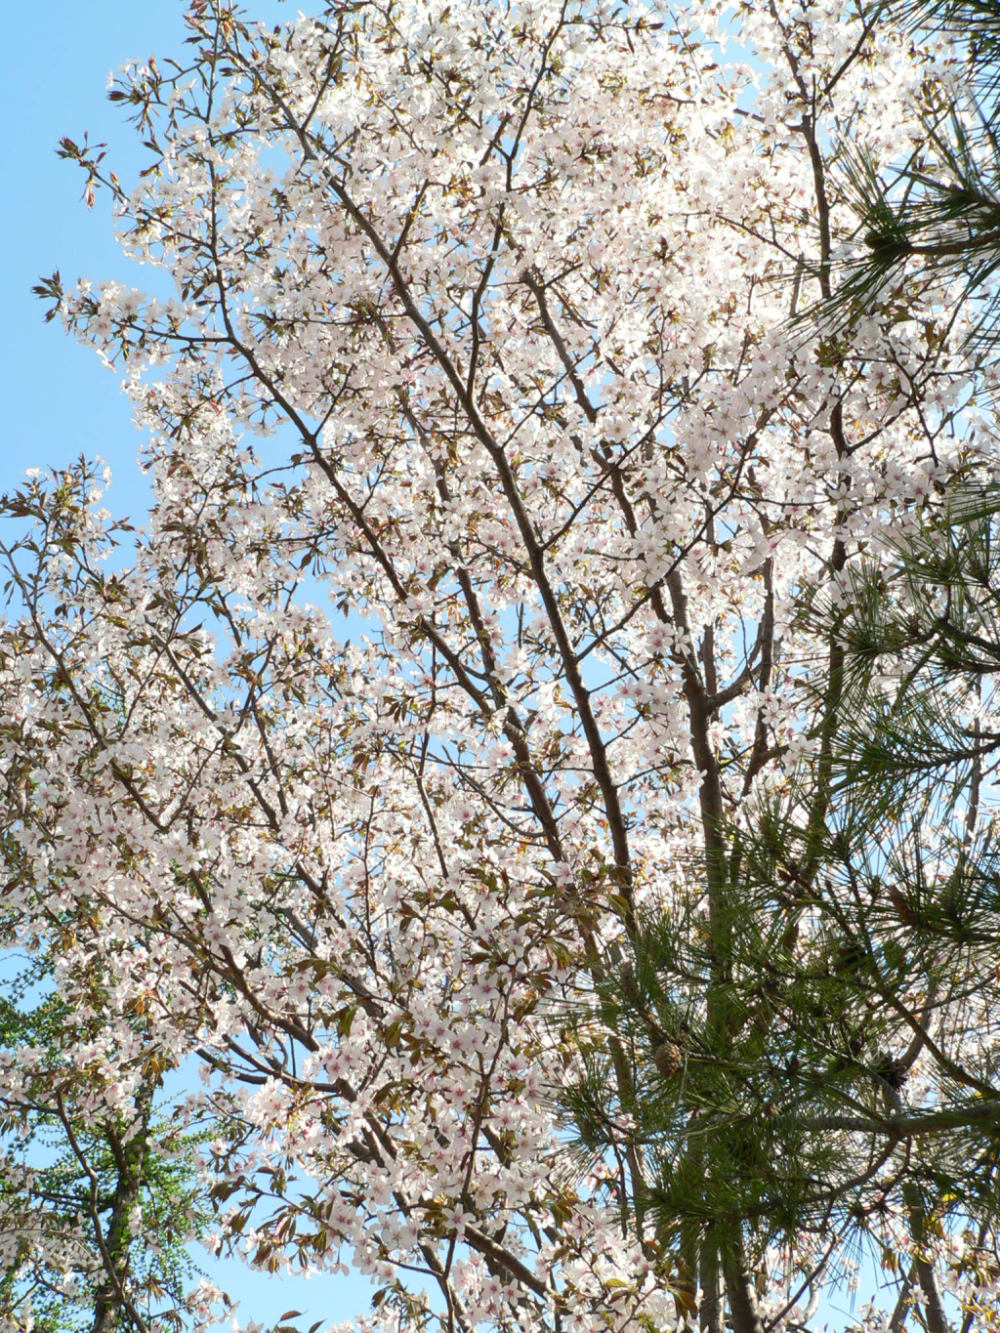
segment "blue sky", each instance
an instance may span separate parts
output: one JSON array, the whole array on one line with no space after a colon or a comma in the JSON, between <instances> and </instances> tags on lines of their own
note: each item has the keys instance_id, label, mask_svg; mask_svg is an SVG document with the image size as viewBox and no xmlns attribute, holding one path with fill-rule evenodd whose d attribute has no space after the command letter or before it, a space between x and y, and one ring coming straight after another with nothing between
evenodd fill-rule
<instances>
[{"instance_id":1,"label":"blue sky","mask_svg":"<svg viewBox=\"0 0 1000 1333\"><path fill-rule=\"evenodd\" d=\"M114 466L123 502L142 493L129 481L139 440L115 377L101 367L93 355L63 335L57 324L44 325L41 305L29 290L39 277L58 268L65 279L114 277L143 285L116 251L107 199L88 211L80 200L83 173L55 157L56 144L64 134L78 140L88 130L92 141L105 141L124 181L135 176L143 153L126 121L105 98L107 73L129 58L179 51L183 39L182 6L172 0L40 0L8 6L4 22L9 58L0 90L7 133L0 148L6 205L3 211L0 280L4 315L0 392L0 485L6 490L28 465L62 464L81 453L103 455Z\"/></svg>"},{"instance_id":2,"label":"blue sky","mask_svg":"<svg viewBox=\"0 0 1000 1333\"><path fill-rule=\"evenodd\" d=\"M115 514L141 520L146 491L135 461L141 441L115 375L103 368L93 353L68 339L57 322L44 324L43 307L30 291L39 278L58 268L65 280L113 278L143 288L151 277L121 257L114 239L109 200L100 196L91 211L81 202L82 173L55 155L61 136L107 142L110 163L124 182L134 180L145 153L123 114L105 99L108 73L130 59L183 53L183 5L174 0L22 0L4 7L4 37L7 56L0 94L5 131L0 147L4 205L0 219L0 292L3 314L0 337L0 493L12 489L30 466L64 465L79 454L100 455L113 467L115 481L106 501ZM201 1253L195 1259L241 1303L240 1320L273 1321L290 1308L305 1312L298 1325L344 1320L369 1305L372 1289L365 1278L270 1279L235 1264L213 1264ZM250 15L274 22L295 16L295 6L274 0L253 0Z\"/></svg>"}]
</instances>

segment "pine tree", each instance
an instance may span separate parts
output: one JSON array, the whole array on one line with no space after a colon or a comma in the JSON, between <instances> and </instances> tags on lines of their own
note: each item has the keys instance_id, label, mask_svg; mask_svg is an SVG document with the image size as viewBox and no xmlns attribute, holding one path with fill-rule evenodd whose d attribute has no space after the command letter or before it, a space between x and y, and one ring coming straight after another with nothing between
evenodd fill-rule
<instances>
[{"instance_id":1,"label":"pine tree","mask_svg":"<svg viewBox=\"0 0 1000 1333\"><path fill-rule=\"evenodd\" d=\"M947 43L955 63L936 66L922 88L924 133L909 161L880 163L870 147L846 139L839 148L844 177L859 218L860 255L848 261L846 280L820 308L821 318L837 328L878 311L890 314L902 295L921 291L944 302L948 330L960 314L969 321L962 337L971 350L988 359L1000 340L1000 296L994 282L1000 260L1000 10L991 0L883 0L871 7L871 21L895 24L904 36L920 45L939 39ZM815 307L805 318L815 318Z\"/></svg>"},{"instance_id":2,"label":"pine tree","mask_svg":"<svg viewBox=\"0 0 1000 1333\"><path fill-rule=\"evenodd\" d=\"M837 635L844 648L842 679L811 680L814 752L789 777L749 798L730 835L729 910L723 919L678 920L668 892L609 952L590 1014L582 1078L566 1093L565 1104L586 1167L604 1180L670 1280L687 1289L693 1315L696 1286L707 1287L705 1254L723 1254L731 1308L740 1297L739 1263L752 1272L769 1245L846 1232L896 1270L895 1252L909 1249L894 1327L915 1300L927 1328L945 1333L945 1299L929 1254L962 1236L952 1272L993 1290L1000 1277L993 1248L1000 1218L1000 1098L991 1054L1000 989L995 962L1000 914L1000 842L995 802L1000 739L994 681L1000 666L1000 498L995 490L956 496L897 544L893 564L852 566L832 603L804 605L803 615ZM959 999L981 1046L960 1056L937 1016ZM632 1073L626 1097L611 1095L614 1050L626 1051ZM966 1305L964 1328L991 1326L974 1300ZM903 1245L888 1220L894 1214L907 1220Z\"/></svg>"},{"instance_id":3,"label":"pine tree","mask_svg":"<svg viewBox=\"0 0 1000 1333\"><path fill-rule=\"evenodd\" d=\"M0 1133L5 1147L0 1159L0 1330L35 1329L45 1333L161 1333L179 1326L197 1270L186 1245L207 1224L208 1206L197 1200L192 1154L198 1135L183 1131L153 1105L163 1079L155 1058L148 1059L129 1094L107 1096L102 1068L108 1054L98 1042L88 1043L87 1020L59 995L50 958L47 967L36 961L7 987L8 995L0 1000L0 1067L9 1075L8 1057L32 1050L36 1058L26 1077L4 1079L0 1099Z\"/></svg>"}]
</instances>

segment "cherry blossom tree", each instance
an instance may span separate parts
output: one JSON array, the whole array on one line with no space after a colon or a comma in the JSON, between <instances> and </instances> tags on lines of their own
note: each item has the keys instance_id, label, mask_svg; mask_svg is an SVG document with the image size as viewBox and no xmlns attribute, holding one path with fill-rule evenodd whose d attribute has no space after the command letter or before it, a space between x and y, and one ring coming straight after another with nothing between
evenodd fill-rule
<instances>
[{"instance_id":1,"label":"cherry blossom tree","mask_svg":"<svg viewBox=\"0 0 1000 1333\"><path fill-rule=\"evenodd\" d=\"M77 1123L136 1100L150 1069L200 1069L204 1086L179 1112L215 1121L200 1169L219 1216L216 1243L273 1272L356 1266L378 1286L364 1329L658 1329L691 1320L714 1333L803 1327L813 1295L853 1262L847 1231L756 1234L706 1214L676 1235L642 1208L651 1166L625 1115L613 1145L574 1169L559 1094L581 1070L580 1007L653 919L674 923L680 953L723 938L742 891L733 830L756 801L786 792L800 758L819 765L818 820L825 818L845 649L837 620L818 628L797 610L808 591L840 604L859 555L875 562L949 486L992 465L991 425L969 407L980 385L918 294L854 319L849 335L788 333L797 310L832 293L858 218L829 158L840 135L892 158L922 134L921 97L951 66L946 44L919 49L841 4L664 7L583 0L338 1L275 32L255 27L217 0L196 0L186 59L130 67L112 89L149 145L150 168L130 191L86 142L61 145L86 173L86 197L111 192L126 254L173 281L169 300L112 284L43 282L53 315L121 372L143 430L155 501L142 528L124 534L104 508L99 464L34 475L3 507L31 533L2 547L11 609L0 641L5 907L11 945L52 958L62 995L103 1029L107 1070ZM891 1271L916 1254L972 1308L974 1269L951 1274L954 1236L911 1227L891 1202L881 1239ZM697 1022L727 1041L725 955L702 948ZM614 1028L606 1032L607 1076L625 1106L636 1064ZM8 1099L42 1099L41 1071L10 1061ZM933 1013L945 1047L971 1039L958 1001ZM929 1008L934 978L915 968L908 1012ZM879 1327L878 1294L866 1291L857 1321Z\"/></svg>"}]
</instances>

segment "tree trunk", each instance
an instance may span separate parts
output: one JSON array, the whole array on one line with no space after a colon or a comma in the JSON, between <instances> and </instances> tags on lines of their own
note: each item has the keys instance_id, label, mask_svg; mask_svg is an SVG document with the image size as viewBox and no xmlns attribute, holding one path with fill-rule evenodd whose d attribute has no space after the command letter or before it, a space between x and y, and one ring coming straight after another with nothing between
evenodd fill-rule
<instances>
[{"instance_id":1,"label":"tree trunk","mask_svg":"<svg viewBox=\"0 0 1000 1333\"><path fill-rule=\"evenodd\" d=\"M737 1240L732 1246L727 1246L724 1256L725 1277L734 1333L763 1333L763 1326L760 1315L756 1290L741 1240Z\"/></svg>"},{"instance_id":2,"label":"tree trunk","mask_svg":"<svg viewBox=\"0 0 1000 1333\"><path fill-rule=\"evenodd\" d=\"M717 1246L713 1240L707 1238L702 1244L700 1258L700 1283L702 1291L700 1309L700 1325L701 1333L725 1333L724 1312L724 1304Z\"/></svg>"},{"instance_id":3,"label":"tree trunk","mask_svg":"<svg viewBox=\"0 0 1000 1333\"><path fill-rule=\"evenodd\" d=\"M925 1321L928 1333L950 1333L950 1328L944 1310L942 1298L933 1265L927 1261L923 1251L925 1218L925 1212L919 1188L911 1182L903 1186L903 1195L909 1214L911 1236L915 1247L915 1266L923 1298Z\"/></svg>"},{"instance_id":4,"label":"tree trunk","mask_svg":"<svg viewBox=\"0 0 1000 1333\"><path fill-rule=\"evenodd\" d=\"M91 1333L116 1333L120 1326L123 1309L121 1294L127 1275L132 1237L129 1228L129 1217L140 1198L154 1085L154 1080L141 1084L135 1100L135 1108L140 1128L123 1145L113 1129L108 1130L108 1138L118 1166L111 1213L104 1239L102 1258L105 1270L104 1279L97 1287Z\"/></svg>"}]
</instances>

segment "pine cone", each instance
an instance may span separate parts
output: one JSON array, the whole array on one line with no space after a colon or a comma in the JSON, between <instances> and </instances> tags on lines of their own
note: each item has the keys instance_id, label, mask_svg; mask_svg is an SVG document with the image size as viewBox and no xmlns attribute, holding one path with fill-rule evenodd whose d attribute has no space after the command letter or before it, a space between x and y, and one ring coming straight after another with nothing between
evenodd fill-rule
<instances>
[{"instance_id":1,"label":"pine cone","mask_svg":"<svg viewBox=\"0 0 1000 1333\"><path fill-rule=\"evenodd\" d=\"M683 1054L680 1048L674 1043L668 1040L657 1046L653 1054L654 1063L659 1073L664 1077L672 1077L680 1071L683 1065Z\"/></svg>"}]
</instances>

